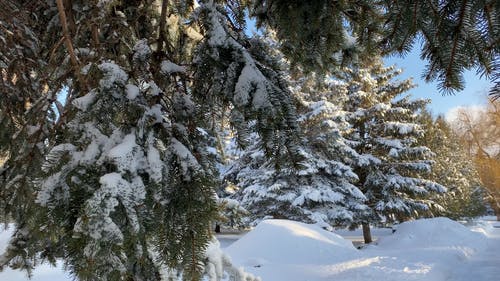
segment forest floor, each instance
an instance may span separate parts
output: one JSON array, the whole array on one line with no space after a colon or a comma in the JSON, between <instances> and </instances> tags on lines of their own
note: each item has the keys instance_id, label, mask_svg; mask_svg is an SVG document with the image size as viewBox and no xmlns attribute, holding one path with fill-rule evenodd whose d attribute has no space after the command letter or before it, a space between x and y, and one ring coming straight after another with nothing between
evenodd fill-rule
<instances>
[{"instance_id":1,"label":"forest floor","mask_svg":"<svg viewBox=\"0 0 500 281\"><path fill-rule=\"evenodd\" d=\"M361 231L336 230L334 234L315 226L287 220L266 220L248 233L229 233L218 235L221 247L231 257L234 264L243 267L245 271L261 277L262 281L352 281L377 280L390 281L394 280L457 281L492 281L499 280L500 272L500 222L496 222L493 217L483 217L468 223L462 224L445 218L425 219L400 224L391 229L374 228L372 233L376 241L369 245L362 245ZM38 266L33 273L32 281L57 281L74 280L71 276L63 270L62 262L55 267L45 264ZM26 273L5 269L0 275L0 280L11 281L27 280ZM4 251L12 231L12 227L4 231L0 225L0 253Z\"/></svg>"}]
</instances>

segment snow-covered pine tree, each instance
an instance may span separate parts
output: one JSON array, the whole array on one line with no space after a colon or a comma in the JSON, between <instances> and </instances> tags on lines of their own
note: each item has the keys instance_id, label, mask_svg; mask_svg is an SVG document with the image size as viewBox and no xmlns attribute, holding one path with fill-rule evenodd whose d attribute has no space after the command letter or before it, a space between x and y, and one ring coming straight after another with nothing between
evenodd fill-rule
<instances>
[{"instance_id":1,"label":"snow-covered pine tree","mask_svg":"<svg viewBox=\"0 0 500 281\"><path fill-rule=\"evenodd\" d=\"M195 60L195 82L194 89L198 95L212 99L226 107L221 107L219 113L228 118L230 126L234 129L229 133L236 135L235 141L229 141L232 146L236 143L243 148L254 143L263 151L270 165L278 166L288 162L296 162L299 156L299 152L297 117L287 84L281 76L279 62L272 56L273 52L269 49L268 45L259 38L248 39L242 30L236 30L222 24L229 21L234 26L242 26L243 22L237 20L242 18L238 15L230 17L224 12L226 8L211 1L203 1L199 10L199 18L207 39L199 46L199 51ZM219 191L223 219L230 223L225 226L238 227L244 226L239 219L246 211L232 198L226 198L225 183ZM256 134L251 132L259 132L259 142L253 142ZM230 116L225 115L229 106L230 110ZM222 131L227 128L218 128Z\"/></svg>"},{"instance_id":2,"label":"snow-covered pine tree","mask_svg":"<svg viewBox=\"0 0 500 281\"><path fill-rule=\"evenodd\" d=\"M212 237L210 225L216 214L214 190L216 177L212 154L214 142L207 127L207 116L229 104L240 110L234 126L244 127L246 120L257 119L260 113L267 112L261 133L269 137L269 144L277 135L284 143L296 129L293 106L286 85L272 68L259 61L265 57L249 51L248 39L242 35L237 41L230 38L238 32L228 16L226 7L210 1L195 3L191 1L147 0L131 2L109 1L44 1L43 9L33 9L32 16L39 20L36 33L27 31L40 46L40 55L31 75L45 74L42 86L35 84L38 90L48 87L47 92L39 91L44 110L38 111L37 123L47 116L52 104L57 104L55 96L64 87L65 105L58 106L58 114L36 146L42 151L36 162L12 157L13 163L20 165L28 173L19 173L10 166L4 167L7 185L21 181L26 184L11 190L24 192L32 196L22 197L2 188L0 192L12 208L5 214L16 222L16 230L7 251L0 259L1 265L30 270L40 262L63 259L69 271L81 280L157 280L164 278L200 280L205 272L214 280L222 278L222 270L226 269L237 280L249 280L253 277L242 274L224 260L223 266L205 251ZM223 65L235 61L242 68L216 81L201 78L200 70L215 74ZM203 60L209 53L213 54L225 48L227 41L236 55L225 60L216 57L211 61ZM254 96L253 82L259 85L258 102L250 103L237 98ZM221 82L234 86L223 93L207 90ZM14 129L14 135L27 128L28 122L24 122ZM13 86L9 97L16 98L18 88ZM6 37L10 44L16 41L16 36ZM212 264L211 269L205 269L205 263ZM167 270L171 276L160 276ZM9 71L7 78L15 76ZM8 67L15 63L6 61ZM14 21L24 19L16 16Z\"/></svg>"},{"instance_id":3,"label":"snow-covered pine tree","mask_svg":"<svg viewBox=\"0 0 500 281\"><path fill-rule=\"evenodd\" d=\"M350 69L345 69L345 75L341 80L346 84L338 86L347 88L348 97L344 105L347 120L350 124L350 130L345 136L351 146L361 156L353 159L354 172L360 178L356 185L368 199L367 203L371 210L370 214L355 223L362 224L366 243L371 243L371 238L369 224L387 224L398 222L417 217L429 209L430 202L426 199L430 192L444 192L445 188L428 178L432 163L431 158L433 154L428 147L418 145L417 138L423 133L422 126L418 122L418 115L428 102L424 100L413 100L408 96L401 96L413 86L410 80L398 81L393 79L401 72L391 67L384 67L380 58L374 58L371 62L358 68Z\"/></svg>"},{"instance_id":4,"label":"snow-covered pine tree","mask_svg":"<svg viewBox=\"0 0 500 281\"><path fill-rule=\"evenodd\" d=\"M47 87L47 78L50 74L46 63L39 59L46 50L41 44L40 39L43 35L44 19L42 13L46 7L44 3L33 1L29 7L25 5L27 1L1 1L0 6L0 69L0 187L0 216L4 222L15 220L24 220L34 212L32 203L34 198L31 182L40 171L40 167L47 149L44 145L44 141L55 122L55 109L49 105L54 99L57 89L61 87L60 83L54 83L52 88ZM40 20L35 19L31 14L40 15Z\"/></svg>"},{"instance_id":5,"label":"snow-covered pine tree","mask_svg":"<svg viewBox=\"0 0 500 281\"><path fill-rule=\"evenodd\" d=\"M459 138L452 130L450 126L446 121L443 116L438 116L435 120L429 112L422 112L419 118L424 130L424 134L419 137L418 143L429 148L435 153L434 162L430 176L432 180L439 183L447 188L447 192L443 194L436 194L433 198L440 208L432 209L433 215L437 215L449 217L453 219L460 219L476 217L484 213L486 204L484 198L486 194L481 184L480 178L475 166L460 143Z\"/></svg>"},{"instance_id":6,"label":"snow-covered pine tree","mask_svg":"<svg viewBox=\"0 0 500 281\"><path fill-rule=\"evenodd\" d=\"M80 95L72 100L72 105L66 113L66 122L50 142L51 149L42 168L44 173L35 185L36 201L41 207L29 220L28 224L17 230L8 252L3 257L4 264L29 263L31 256L20 258L18 254L27 248L42 252L42 256L52 261L63 256L67 267L81 280L118 280L122 279L145 280L159 280L162 263L157 261L158 257L171 269L181 269L185 279L196 280L200 278L205 257L204 250L210 238L208 223L215 213L209 162L207 163L203 129L195 127L198 108L184 87L172 87L179 74L167 71L164 62L159 73L154 77L150 67L152 52L146 40L139 40L134 33L128 42L136 42L131 46L120 45L128 56L117 62L103 58L93 58L96 54L77 49L81 56L88 55L89 62L82 70L85 79L95 79L96 83L88 82L89 90L82 89L71 91L69 98ZM28 245L19 249L20 241L27 241ZM122 29L124 35L129 32Z\"/></svg>"},{"instance_id":7,"label":"snow-covered pine tree","mask_svg":"<svg viewBox=\"0 0 500 281\"><path fill-rule=\"evenodd\" d=\"M300 152L302 159L296 166L286 165L277 167L267 160L264 153L258 144L260 140L258 136L254 136L254 145L249 147L227 172L226 178L234 182L241 189L234 195L251 214L251 219L257 221L267 216L317 223L326 228L334 226L347 226L360 219L366 212L368 208L364 203L365 198L358 188L352 184L357 178L349 166L342 163L347 158L355 157L356 153L345 144L341 132L346 124L343 118L342 111L336 104L336 95L328 86L324 79L308 78L302 77L295 87L294 93L299 114L299 123L303 131L303 146Z\"/></svg>"},{"instance_id":8,"label":"snow-covered pine tree","mask_svg":"<svg viewBox=\"0 0 500 281\"><path fill-rule=\"evenodd\" d=\"M197 55L194 60L195 66L194 90L196 95L207 99L208 104L218 102L227 105L232 105L230 120L232 125L236 130L239 144L243 146L247 145L250 131L249 125L250 121L255 122L254 129L259 132L263 140L262 144L266 152L270 155L278 156L282 153L293 155L297 153L298 145L294 138L298 131L295 110L286 81L281 77L277 60L270 56L265 44L258 39L249 40L241 29L230 28L239 25L227 14L226 7L211 1L202 1L197 13L206 38L198 48ZM276 150L278 142L282 145L281 149Z\"/></svg>"}]
</instances>

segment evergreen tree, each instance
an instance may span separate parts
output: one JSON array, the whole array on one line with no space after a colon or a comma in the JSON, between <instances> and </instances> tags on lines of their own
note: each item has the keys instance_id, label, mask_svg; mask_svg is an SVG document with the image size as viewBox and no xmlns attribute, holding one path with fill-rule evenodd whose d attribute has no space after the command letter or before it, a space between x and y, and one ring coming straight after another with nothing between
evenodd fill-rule
<instances>
[{"instance_id":1,"label":"evergreen tree","mask_svg":"<svg viewBox=\"0 0 500 281\"><path fill-rule=\"evenodd\" d=\"M255 122L254 129L260 133L266 153L279 155L274 150L277 143L281 142L285 151L295 154L298 148L298 144L292 136L298 132L295 109L291 101L287 83L280 75L278 61L269 55L270 52L266 44L257 38L250 40L246 37L242 30L235 30L221 23L233 21L225 12L225 8L210 1L206 1L198 10L200 20L206 35L205 39L198 48L199 50L195 59L195 73L194 86L195 94L226 104L232 104L230 121L237 133L239 144L243 146L247 145L250 129L247 124Z\"/></svg>"},{"instance_id":2,"label":"evergreen tree","mask_svg":"<svg viewBox=\"0 0 500 281\"><path fill-rule=\"evenodd\" d=\"M44 36L43 23L44 17L42 13L47 6L41 1L32 1L32 5L27 5L27 1L1 1L0 6L0 64L0 159L0 186L0 215L4 221L15 220L24 220L31 216L33 211L31 203L34 199L30 183L40 171L40 167L47 149L44 145L44 140L50 132L55 123L55 109L50 106L62 84L54 83L52 88L48 87L47 78L50 73L46 64L40 57L46 54L48 48L44 48L39 39ZM39 21L29 15L40 15Z\"/></svg>"},{"instance_id":3,"label":"evergreen tree","mask_svg":"<svg viewBox=\"0 0 500 281\"><path fill-rule=\"evenodd\" d=\"M36 63L32 68L32 79L42 79L42 83L16 85L17 77L28 65L15 66L17 62L9 57L9 49L2 46L2 82L8 84L7 95L20 109L9 116L8 107L10 100L2 98L1 115L10 118L6 126L23 141L16 144L14 139L2 135L2 142L17 145L8 148L11 154L3 169L1 196L5 214L16 222L16 230L7 251L0 259L0 265L30 270L40 262L62 258L71 272L81 280L159 280L166 269L185 280L200 280L204 273L220 279L222 273L205 271L205 264L215 262L205 251L212 237L210 225L216 216L215 187L217 178L212 150L214 142L207 119L220 109L232 105L235 109L234 127L244 128L246 121L259 118L260 132L268 138L269 143L276 138L293 143L290 137L297 129L292 105L286 85L267 63L272 60L238 31L224 6L206 0L196 7L192 1L69 1L44 1L43 9L32 9L32 17L40 21L32 26L31 17L19 17L5 21L13 24L1 31L2 39L16 47L17 37L5 31L26 27L23 44L33 41ZM22 94L32 92L34 87L40 101L31 119L14 119L25 115L25 101L32 98ZM206 79L200 72L217 73L232 63L234 70L214 81ZM222 267L239 280L252 280L230 266L226 260ZM65 89L66 104L62 106L54 96ZM227 87L225 93L212 88L221 83ZM8 1L15 11L20 11L19 3ZM57 105L57 115L51 114L53 105ZM47 128L37 124L47 122Z\"/></svg>"},{"instance_id":4,"label":"evergreen tree","mask_svg":"<svg viewBox=\"0 0 500 281\"><path fill-rule=\"evenodd\" d=\"M485 203L484 199L485 193L481 185L479 175L473 163L460 143L457 135L452 132L451 128L442 116L439 116L434 120L429 112L423 112L419 117L424 127L424 134L419 138L418 143L425 146L429 147L435 154L433 167L429 178L447 188L447 193L437 195L432 199L441 207L433 211L434 215L439 215L457 219L469 218L479 216L485 212Z\"/></svg>"},{"instance_id":5,"label":"evergreen tree","mask_svg":"<svg viewBox=\"0 0 500 281\"><path fill-rule=\"evenodd\" d=\"M412 87L411 81L392 81L400 72L390 67L383 67L381 60L375 58L372 63L359 68L346 69L343 79L348 98L344 104L344 110L348 112L347 119L350 124L350 129L345 136L351 146L361 157L351 159L354 171L360 179L356 185L364 194L367 198L367 203L370 208L370 213L354 224L362 224L366 243L371 243L371 237L369 224L385 225L417 217L428 210L431 202L426 197L431 192L444 192L445 188L428 178L432 163L431 158L433 154L428 147L418 145L417 140L423 132L422 126L418 122L418 114L428 102L424 100L411 100L409 96L400 96Z\"/></svg>"},{"instance_id":6,"label":"evergreen tree","mask_svg":"<svg viewBox=\"0 0 500 281\"><path fill-rule=\"evenodd\" d=\"M303 130L303 148L299 151L302 159L296 166L284 165L278 167L268 160L259 145L260 138L255 134L254 139L255 145L249 147L227 172L227 178L232 181L241 189L234 195L250 213L253 220L259 220L267 216L317 223L328 229L334 226L346 226L358 220L368 210L364 203L365 197L353 184L357 177L348 166L343 163L344 158L352 157L357 154L345 144L341 132L343 124L340 108L334 104L336 96L324 82L314 83L314 79L303 79L296 87L295 94L299 116L299 123Z\"/></svg>"}]
</instances>

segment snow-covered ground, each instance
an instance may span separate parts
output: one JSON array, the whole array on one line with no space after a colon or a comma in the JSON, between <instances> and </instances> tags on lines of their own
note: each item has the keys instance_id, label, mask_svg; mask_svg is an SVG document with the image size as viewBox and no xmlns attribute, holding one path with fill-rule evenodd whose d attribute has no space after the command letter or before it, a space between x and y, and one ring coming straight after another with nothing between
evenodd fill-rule
<instances>
[{"instance_id":1,"label":"snow-covered ground","mask_svg":"<svg viewBox=\"0 0 500 281\"><path fill-rule=\"evenodd\" d=\"M430 281L459 280L489 281L500 280L500 228L494 228L500 224L492 221L478 221L469 228L446 218L434 218L404 223L396 227L394 233L390 230L375 230L381 238L375 245L371 245L361 250L355 248L341 236L327 232L317 226L282 220L266 220L252 231L228 247L226 251L233 259L233 263L243 265L245 270L258 276L265 280L281 281L366 280L423 280ZM351 232L341 231L341 233L353 236Z\"/></svg>"},{"instance_id":2,"label":"snow-covered ground","mask_svg":"<svg viewBox=\"0 0 500 281\"><path fill-rule=\"evenodd\" d=\"M328 232L315 225L311 225L285 220L266 220L244 236L232 235L223 235L219 237L223 250L231 256L234 264L242 266L244 270L261 277L263 281L267 281L380 280L389 281L393 280L458 281L472 280L477 281L491 281L500 280L500 224L491 217L478 220L466 226L445 218L426 219L403 223L395 227L395 233L390 229L377 229L373 231L374 236L379 238L376 244L368 246L360 250L356 249L346 237L352 240L359 240L360 231L339 231L335 233ZM32 280L45 281L54 281L71 280L70 276L62 270L62 265L56 268L45 265L36 268ZM24 273L8 269L0 274L0 280L15 281L28 279ZM0 228L0 251L4 250L11 233Z\"/></svg>"}]
</instances>

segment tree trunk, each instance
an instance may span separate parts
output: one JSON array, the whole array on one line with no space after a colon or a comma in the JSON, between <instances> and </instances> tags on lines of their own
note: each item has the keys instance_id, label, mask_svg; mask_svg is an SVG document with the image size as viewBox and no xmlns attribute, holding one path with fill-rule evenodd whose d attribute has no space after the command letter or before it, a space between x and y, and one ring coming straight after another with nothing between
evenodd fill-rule
<instances>
[{"instance_id":1,"label":"tree trunk","mask_svg":"<svg viewBox=\"0 0 500 281\"><path fill-rule=\"evenodd\" d=\"M497 218L497 221L500 221L500 208L498 209L494 209L494 212Z\"/></svg>"},{"instance_id":2,"label":"tree trunk","mask_svg":"<svg viewBox=\"0 0 500 281\"><path fill-rule=\"evenodd\" d=\"M365 244L368 244L372 242L372 239L370 227L368 223L363 223L362 225L364 241Z\"/></svg>"},{"instance_id":3,"label":"tree trunk","mask_svg":"<svg viewBox=\"0 0 500 281\"><path fill-rule=\"evenodd\" d=\"M491 206L497 218L497 221L500 221L500 202L499 202L493 198L492 197L491 202ZM493 195L491 196L493 197Z\"/></svg>"}]
</instances>

